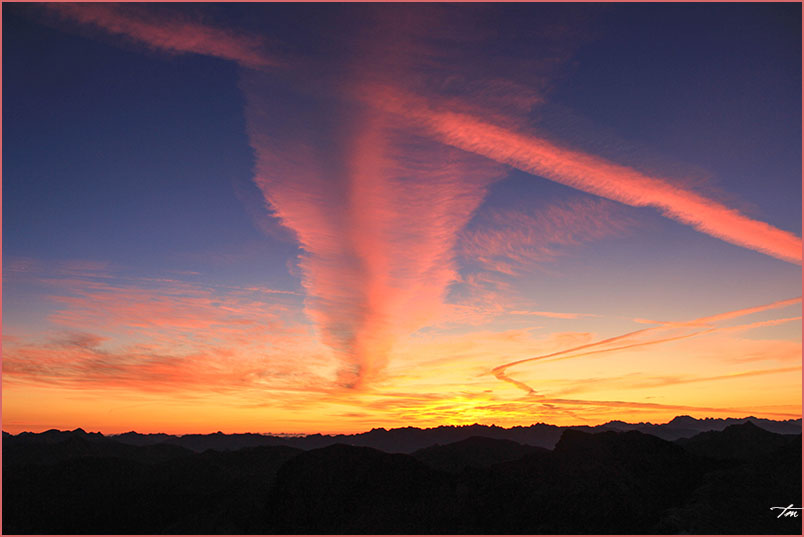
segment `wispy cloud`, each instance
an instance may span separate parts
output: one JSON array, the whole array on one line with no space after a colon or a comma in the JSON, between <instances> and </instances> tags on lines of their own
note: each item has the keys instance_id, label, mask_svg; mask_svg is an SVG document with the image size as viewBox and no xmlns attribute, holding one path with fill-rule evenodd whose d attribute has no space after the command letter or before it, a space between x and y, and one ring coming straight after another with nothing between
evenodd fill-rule
<instances>
[{"instance_id":1,"label":"wispy cloud","mask_svg":"<svg viewBox=\"0 0 804 537\"><path fill-rule=\"evenodd\" d=\"M592 400L585 400L558 398L546 398L540 401L560 405L564 408L598 408L607 409L611 408L649 410L659 410L704 412L732 416L746 416L754 413L753 409L710 407L687 405L679 405L656 403L644 401ZM800 414L784 412L768 412L767 414L782 418L799 418Z\"/></svg>"},{"instance_id":2,"label":"wispy cloud","mask_svg":"<svg viewBox=\"0 0 804 537\"><path fill-rule=\"evenodd\" d=\"M461 232L458 244L458 250L468 264L480 265L483 269L510 275L516 275L532 271L535 265L552 261L568 248L625 233L634 227L635 221L617 209L616 205L606 200L576 199L551 204L544 207L527 210L500 210L494 209L480 212L470 227Z\"/></svg>"},{"instance_id":3,"label":"wispy cloud","mask_svg":"<svg viewBox=\"0 0 804 537\"><path fill-rule=\"evenodd\" d=\"M28 342L6 347L3 365L4 384L11 386L19 383L87 389L119 390L126 389L144 393L164 392L231 393L268 389L311 393L321 393L332 387L329 381L292 360L283 360L278 356L265 353L258 359L250 359L238 348L223 342L198 342L192 349L163 352L148 343L130 345L108 351L91 341L83 342L77 341L67 344L39 344ZM102 341L101 336L91 336Z\"/></svg>"},{"instance_id":4,"label":"wispy cloud","mask_svg":"<svg viewBox=\"0 0 804 537\"><path fill-rule=\"evenodd\" d=\"M557 389L553 389L550 396L554 397L585 392L598 391L602 389L619 391L628 390L638 390L644 388L659 388L671 386L718 381L723 381L801 371L801 365L736 371L717 375L680 375L676 374L659 376L636 372L630 374L607 377L603 376L591 378L576 378L563 380Z\"/></svg>"},{"instance_id":5,"label":"wispy cloud","mask_svg":"<svg viewBox=\"0 0 804 537\"><path fill-rule=\"evenodd\" d=\"M794 367L785 367L756 370L740 371L722 375L691 377L667 377L643 380L635 382L634 387L638 388L645 387L657 387L670 385L696 383L723 380L729 380L746 377L751 377L776 374L790 372L801 371L801 366Z\"/></svg>"},{"instance_id":6,"label":"wispy cloud","mask_svg":"<svg viewBox=\"0 0 804 537\"><path fill-rule=\"evenodd\" d=\"M49 385L114 389L122 387L147 392L173 390L222 391L275 388L316 392L333 388L332 381L325 378L330 357L326 350L310 342L310 329L303 321L296 297L283 291L256 287L209 287L201 284L169 278L136 278L98 269L99 265L88 263L70 263L67 271L55 267L49 275L32 275L50 290L49 298L56 306L36 337L4 335L3 384L28 383Z\"/></svg>"},{"instance_id":7,"label":"wispy cloud","mask_svg":"<svg viewBox=\"0 0 804 537\"><path fill-rule=\"evenodd\" d=\"M767 304L718 314L697 319L691 322L699 324L704 324L717 322L745 316L769 310L781 308L797 304L801 302L801 297L796 297Z\"/></svg>"}]
</instances>

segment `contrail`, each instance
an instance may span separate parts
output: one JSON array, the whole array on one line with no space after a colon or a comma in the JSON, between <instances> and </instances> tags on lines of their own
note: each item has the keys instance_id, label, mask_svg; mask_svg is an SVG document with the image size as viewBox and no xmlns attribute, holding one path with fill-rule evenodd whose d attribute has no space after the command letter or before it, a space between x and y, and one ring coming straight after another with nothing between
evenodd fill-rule
<instances>
[{"instance_id":1,"label":"contrail","mask_svg":"<svg viewBox=\"0 0 804 537\"><path fill-rule=\"evenodd\" d=\"M728 408L700 407L684 405L677 405L642 402L618 401L606 401L584 400L556 398L543 399L544 402L565 405L573 405L624 408L642 408L664 410L684 411L729 413L746 415L754 411L748 411L741 409ZM763 412L767 414L781 417L792 418L801 417L800 414L773 412Z\"/></svg>"},{"instance_id":2,"label":"contrail","mask_svg":"<svg viewBox=\"0 0 804 537\"><path fill-rule=\"evenodd\" d=\"M766 326L800 319L800 317L795 317L766 321L762 321L731 327L715 327L682 335L579 353L575 351L597 347L629 338L634 336L663 330L669 327L686 327L706 325L716 321L726 320L759 312L788 306L801 301L801 297L796 297L759 306L735 310L684 322L664 324L660 326L633 331L617 336L579 346L543 355L522 359L504 364L494 368L489 372L500 380L511 383L531 394L537 393L532 387L507 375L506 370L511 367L524 363L541 360L554 361L610 352L637 347L657 344L684 339L713 332L742 330L762 326Z\"/></svg>"}]
</instances>

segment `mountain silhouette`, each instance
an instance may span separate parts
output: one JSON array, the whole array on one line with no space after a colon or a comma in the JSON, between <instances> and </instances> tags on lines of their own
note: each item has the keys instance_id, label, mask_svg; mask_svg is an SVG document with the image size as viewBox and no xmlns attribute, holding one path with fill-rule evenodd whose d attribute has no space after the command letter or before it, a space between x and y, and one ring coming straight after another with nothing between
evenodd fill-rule
<instances>
[{"instance_id":1,"label":"mountain silhouette","mask_svg":"<svg viewBox=\"0 0 804 537\"><path fill-rule=\"evenodd\" d=\"M676 442L690 452L715 459L726 459L751 460L764 455L768 455L781 448L795 442L796 436L776 434L765 430L755 425L750 421L742 424L728 426L721 432L705 432L688 439L680 439Z\"/></svg>"},{"instance_id":2,"label":"mountain silhouette","mask_svg":"<svg viewBox=\"0 0 804 537\"><path fill-rule=\"evenodd\" d=\"M321 435L283 439L293 443L329 444L304 450L290 445L260 445L231 449L232 444L282 440L261 435L187 435L195 450L169 441L186 437L129 434L110 437L81 430L3 435L3 532L17 534L396 534L640 534L663 533L713 534L734 533L771 534L801 534L801 518L779 518L771 506L801 506L801 435L775 434L750 420L710 421L680 418L672 430L724 425L722 430L704 432L672 442L637 430L656 425L613 422L600 427L561 428L545 425L507 429L482 426L381 430L342 436L357 442L402 442L388 452L371 447L330 443L336 437ZM552 450L500 436L544 438L559 432ZM409 454L401 453L431 437L441 440ZM491 432L492 437L478 436L477 431ZM200 451L205 444L219 447ZM781 429L797 424L782 422ZM468 435L453 442L443 440Z\"/></svg>"},{"instance_id":3,"label":"mountain silhouette","mask_svg":"<svg viewBox=\"0 0 804 537\"><path fill-rule=\"evenodd\" d=\"M697 419L686 416L679 416L665 424L638 423L632 424L621 421L613 421L597 426L557 426L543 423L505 428L492 425L442 426L431 428L404 427L392 429L376 428L364 433L333 435L316 434L297 436L258 434L257 433L227 434L220 433L183 435L126 433L106 437L122 443L138 446L166 443L199 452L211 449L219 451L236 450L248 447L283 445L305 450L320 448L335 444L342 444L375 448L390 453L410 453L438 444L445 445L465 440L474 436L511 441L527 445L553 449L566 428L589 432L618 431L624 432L633 430L671 441L683 438L688 438L705 431L721 431L728 426L749 421L768 431L783 434L801 434L801 419L779 421L756 418Z\"/></svg>"},{"instance_id":4,"label":"mountain silhouette","mask_svg":"<svg viewBox=\"0 0 804 537\"><path fill-rule=\"evenodd\" d=\"M3 437L3 466L47 461L52 463L85 457L113 457L149 463L165 461L189 455L193 452L177 445L167 444L156 444L138 447L120 443L110 439L98 433L89 434L80 429L62 432L53 430L37 435L23 433L17 436Z\"/></svg>"}]
</instances>

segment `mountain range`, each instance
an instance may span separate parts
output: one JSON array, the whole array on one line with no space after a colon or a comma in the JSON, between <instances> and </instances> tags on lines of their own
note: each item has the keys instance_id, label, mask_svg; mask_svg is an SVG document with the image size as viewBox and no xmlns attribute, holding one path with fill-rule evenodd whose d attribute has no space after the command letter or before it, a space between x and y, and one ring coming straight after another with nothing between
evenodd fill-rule
<instances>
[{"instance_id":1,"label":"mountain range","mask_svg":"<svg viewBox=\"0 0 804 537\"><path fill-rule=\"evenodd\" d=\"M81 430L3 435L3 534L26 534L614 534L686 533L691 534L801 534L801 518L783 516L771 507L801 506L801 422L769 422L765 420L697 420L682 416L665 425L612 423L597 427L557 427L543 424L509 429L482 426L381 430L343 437L313 436L289 438L260 435L102 435ZM499 436L520 435L551 441L545 431L559 436L551 449ZM238 448L238 442L281 439L298 445L254 445ZM647 427L668 437L700 427L708 430L672 440L642 431ZM398 438L400 448L385 450L356 443L391 441ZM433 438L441 440L413 450Z\"/></svg>"},{"instance_id":2,"label":"mountain range","mask_svg":"<svg viewBox=\"0 0 804 537\"><path fill-rule=\"evenodd\" d=\"M698 419L687 416L678 416L666 424L611 422L595 426L558 426L540 423L527 426L504 428L492 425L442 426L424 429L413 427L396 428L392 429L376 428L364 433L331 435L316 434L300 436L275 435L254 433L230 434L225 433L174 435L161 433L149 434L131 432L103 437L126 445L139 446L165 444L182 447L197 452L213 449L220 451L241 449L247 447L283 445L305 450L320 448L335 444L342 444L375 448L390 453L410 453L437 444L453 443L475 436L511 441L527 445L552 449L560 439L564 430L571 429L588 432L621 431L637 431L671 441L709 431L721 431L729 426L750 421L768 431L780 434L800 434L802 429L801 419L778 421L752 417L740 418L712 418ZM88 439L98 439L104 436L99 433L87 433L80 429L73 431L50 430L42 433L24 433L14 436L3 433L3 440L14 438L16 442L36 438L36 442L58 442L71 434L84 435Z\"/></svg>"}]
</instances>

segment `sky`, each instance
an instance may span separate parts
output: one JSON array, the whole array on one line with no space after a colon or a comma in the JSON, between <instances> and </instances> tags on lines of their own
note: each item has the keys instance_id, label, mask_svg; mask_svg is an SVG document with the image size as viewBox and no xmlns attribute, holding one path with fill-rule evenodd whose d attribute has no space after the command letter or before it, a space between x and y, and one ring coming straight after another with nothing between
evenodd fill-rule
<instances>
[{"instance_id":1,"label":"sky","mask_svg":"<svg viewBox=\"0 0 804 537\"><path fill-rule=\"evenodd\" d=\"M27 4L3 3L3 233L2 428L9 432L83 428L100 432L355 433L378 427L461 425L600 424L611 420L665 422L675 416L795 418L801 416L801 4L794 4Z\"/></svg>"}]
</instances>

